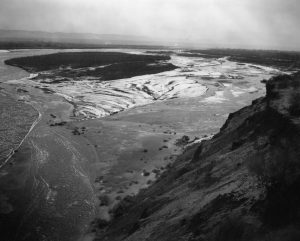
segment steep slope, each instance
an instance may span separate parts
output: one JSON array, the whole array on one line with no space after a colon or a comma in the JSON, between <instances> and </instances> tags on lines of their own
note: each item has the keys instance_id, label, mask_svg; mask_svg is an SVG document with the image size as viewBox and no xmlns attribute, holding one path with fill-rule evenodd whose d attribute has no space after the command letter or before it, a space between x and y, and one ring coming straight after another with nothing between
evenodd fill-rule
<instances>
[{"instance_id":1,"label":"steep slope","mask_svg":"<svg viewBox=\"0 0 300 241\"><path fill-rule=\"evenodd\" d=\"M176 161L173 166L158 179L156 183L149 188L141 191L136 197L125 198L113 212L114 219L109 223L99 220L95 224L98 240L156 241L203 240L222 240L226 241L243 240L300 240L300 136L299 132L300 122L300 73L293 76L279 76L272 79L267 83L267 93L266 97L254 101L251 105L231 114L219 133L209 140L188 148Z\"/></svg>"}]
</instances>

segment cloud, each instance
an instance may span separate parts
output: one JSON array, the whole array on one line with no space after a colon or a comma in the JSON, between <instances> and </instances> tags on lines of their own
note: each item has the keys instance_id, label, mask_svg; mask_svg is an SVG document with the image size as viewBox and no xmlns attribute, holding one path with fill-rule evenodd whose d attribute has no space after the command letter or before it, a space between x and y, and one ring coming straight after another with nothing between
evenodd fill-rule
<instances>
[{"instance_id":1,"label":"cloud","mask_svg":"<svg viewBox=\"0 0 300 241\"><path fill-rule=\"evenodd\" d=\"M167 0L0 0L0 28L70 32L85 32L115 34L142 35L169 41L183 40L195 43L209 44L216 46L246 46L260 48L296 48L300 38L300 18L299 14L300 2L295 0Z\"/></svg>"}]
</instances>

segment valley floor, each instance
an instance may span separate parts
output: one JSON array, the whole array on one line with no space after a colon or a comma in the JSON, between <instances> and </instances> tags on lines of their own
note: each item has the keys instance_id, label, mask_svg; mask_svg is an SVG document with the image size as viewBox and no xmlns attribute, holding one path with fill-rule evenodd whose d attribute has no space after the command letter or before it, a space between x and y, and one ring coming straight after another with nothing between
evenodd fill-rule
<instances>
[{"instance_id":1,"label":"valley floor","mask_svg":"<svg viewBox=\"0 0 300 241\"><path fill-rule=\"evenodd\" d=\"M30 78L28 73L15 67L4 65L3 60L15 57L54 53L59 50L21 50L0 54L1 61L0 68L0 97L2 101L12 98L17 103L35 109L28 117L22 113L14 114L11 119L21 117L30 124L26 126L27 131L39 112L41 116L38 123L26 138L18 150L0 170L0 214L1 236L11 240L72 240L92 238L92 233L87 234L91 221L97 218L104 220L110 220L109 209L126 196L137 194L140 189L148 187L184 149L178 142L184 136L188 136L191 143L210 136L218 131L230 113L250 104L255 99L265 94L265 89L260 80L269 78L280 71L275 69L266 69L256 66L241 65L227 60L207 60L173 56L171 60L179 69L152 75L134 77L105 83L93 82L89 84L85 81L73 83L46 84ZM128 91L126 95L120 94L117 103L113 103L110 94L116 89ZM130 101L137 100L137 104L130 104L128 109L122 105L124 98ZM164 99L155 99L153 94L166 94ZM172 92L165 86L169 82L177 90ZM27 134L14 129L21 139ZM105 96L101 91L97 94L95 90L102 90L108 88ZM152 92L142 90L146 85ZM138 82L140 87L131 87ZM104 101L107 108L103 112ZM132 50L139 53L141 50Z\"/></svg>"}]
</instances>

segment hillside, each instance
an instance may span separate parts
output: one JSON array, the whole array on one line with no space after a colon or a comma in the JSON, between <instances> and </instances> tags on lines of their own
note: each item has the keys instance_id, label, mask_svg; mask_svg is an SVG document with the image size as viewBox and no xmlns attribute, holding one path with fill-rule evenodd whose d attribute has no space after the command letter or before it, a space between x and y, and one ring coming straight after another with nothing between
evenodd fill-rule
<instances>
[{"instance_id":1,"label":"hillside","mask_svg":"<svg viewBox=\"0 0 300 241\"><path fill-rule=\"evenodd\" d=\"M299 133L300 121L300 73L290 76L280 76L272 78L267 84L267 92L266 97L255 100L251 105L229 115L228 119L219 132L211 139L187 148L186 150L175 162L150 188L143 190L135 197L127 197L112 212L113 218L111 222L97 220L94 224L97 236L96 240L156 241L177 241L184 240L215 241L270 240L291 241L300 240L300 137Z\"/></svg>"}]
</instances>

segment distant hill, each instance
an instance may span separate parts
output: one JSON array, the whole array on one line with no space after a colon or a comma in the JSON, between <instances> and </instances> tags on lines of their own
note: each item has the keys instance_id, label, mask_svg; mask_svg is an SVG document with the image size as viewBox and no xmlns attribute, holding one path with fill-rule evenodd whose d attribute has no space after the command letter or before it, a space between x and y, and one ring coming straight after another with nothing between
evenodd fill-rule
<instances>
[{"instance_id":1,"label":"distant hill","mask_svg":"<svg viewBox=\"0 0 300 241\"><path fill-rule=\"evenodd\" d=\"M128 46L132 46L134 45L139 46L143 45L148 46L160 46L159 42L142 36L107 34L77 33L46 32L40 31L9 30L0 30L0 49L11 48L35 48L39 47L44 48L49 48L53 47L60 48L76 48L76 47L80 48L84 47L89 48L102 47L114 45Z\"/></svg>"}]
</instances>

